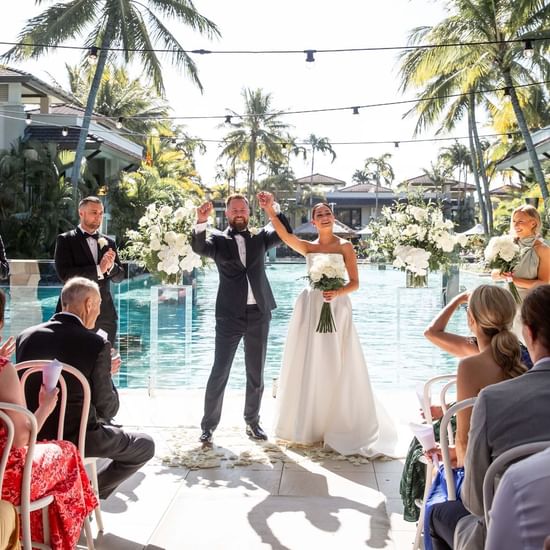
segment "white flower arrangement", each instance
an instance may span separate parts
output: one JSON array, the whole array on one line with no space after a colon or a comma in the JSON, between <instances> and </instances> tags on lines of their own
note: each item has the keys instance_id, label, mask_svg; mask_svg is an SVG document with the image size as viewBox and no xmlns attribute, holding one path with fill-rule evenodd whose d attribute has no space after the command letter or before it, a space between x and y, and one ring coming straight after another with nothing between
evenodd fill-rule
<instances>
[{"instance_id":1,"label":"white flower arrangement","mask_svg":"<svg viewBox=\"0 0 550 550\"><path fill-rule=\"evenodd\" d=\"M183 206L158 205L154 203L148 206L144 215L138 222L139 230L127 230L128 245L125 255L147 269L152 274L161 279L164 284L180 283L184 272L189 272L202 265L201 257L192 251L190 243L190 237L196 218L196 211L195 206L191 200L187 200Z\"/></svg>"},{"instance_id":2,"label":"white flower arrangement","mask_svg":"<svg viewBox=\"0 0 550 550\"><path fill-rule=\"evenodd\" d=\"M502 274L511 273L516 265L520 258L520 248L516 243L513 237L509 235L503 235L491 238L484 252L486 263L489 268L496 269ZM515 299L516 303L521 304L522 300L511 276L508 276L506 279L509 289Z\"/></svg>"},{"instance_id":3,"label":"white flower arrangement","mask_svg":"<svg viewBox=\"0 0 550 550\"><path fill-rule=\"evenodd\" d=\"M310 282L312 288L323 291L328 290L336 290L344 286L346 273L345 266L340 255L335 254L319 254L314 256L307 276ZM322 306L319 320L316 331L321 333L336 332L336 327L329 302L324 302Z\"/></svg>"},{"instance_id":4,"label":"white flower arrangement","mask_svg":"<svg viewBox=\"0 0 550 550\"><path fill-rule=\"evenodd\" d=\"M416 203L409 204L397 203L393 208L383 207L381 219L371 223L370 227L372 232L369 244L370 251L376 254L381 254L397 268L408 271L419 276L425 276L429 270L435 270L443 268L450 264L452 260L452 254L457 247L461 246L461 240L453 231L453 221L444 219L441 209L437 204L430 202L426 204Z\"/></svg>"}]
</instances>

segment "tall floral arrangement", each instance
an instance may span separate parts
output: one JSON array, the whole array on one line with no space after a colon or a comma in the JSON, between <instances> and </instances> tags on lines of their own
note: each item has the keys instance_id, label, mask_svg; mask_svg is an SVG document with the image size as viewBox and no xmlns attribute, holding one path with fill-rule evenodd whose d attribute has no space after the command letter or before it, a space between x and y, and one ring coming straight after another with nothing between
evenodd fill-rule
<instances>
[{"instance_id":1,"label":"tall floral arrangement","mask_svg":"<svg viewBox=\"0 0 550 550\"><path fill-rule=\"evenodd\" d=\"M459 246L463 245L466 238L455 235L453 229L454 225L451 220L444 219L441 208L438 204L430 202L426 204L416 202L411 204L397 203L392 207L383 207L381 219L373 221L370 227L372 231L369 246L370 252L384 257L396 267L418 276L425 276L429 270L443 269L453 261L453 254Z\"/></svg>"},{"instance_id":2,"label":"tall floral arrangement","mask_svg":"<svg viewBox=\"0 0 550 550\"><path fill-rule=\"evenodd\" d=\"M184 273L202 265L201 257L192 251L190 243L190 238L196 217L195 206L191 200L187 200L183 206L160 205L154 202L148 206L145 213L139 220L137 230L128 230L126 234L128 241L125 256L136 261L140 265L165 284L179 284Z\"/></svg>"}]
</instances>

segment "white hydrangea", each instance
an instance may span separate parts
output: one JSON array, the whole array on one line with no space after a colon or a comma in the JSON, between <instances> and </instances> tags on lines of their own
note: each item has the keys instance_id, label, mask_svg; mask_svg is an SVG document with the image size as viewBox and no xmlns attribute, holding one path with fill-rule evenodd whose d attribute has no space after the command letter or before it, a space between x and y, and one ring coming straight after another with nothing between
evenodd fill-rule
<instances>
[{"instance_id":1,"label":"white hydrangea","mask_svg":"<svg viewBox=\"0 0 550 550\"><path fill-rule=\"evenodd\" d=\"M492 237L489 242L485 250L485 258L489 263L499 256L504 260L508 262L512 261L519 251L519 246L514 241L513 237L507 235Z\"/></svg>"}]
</instances>

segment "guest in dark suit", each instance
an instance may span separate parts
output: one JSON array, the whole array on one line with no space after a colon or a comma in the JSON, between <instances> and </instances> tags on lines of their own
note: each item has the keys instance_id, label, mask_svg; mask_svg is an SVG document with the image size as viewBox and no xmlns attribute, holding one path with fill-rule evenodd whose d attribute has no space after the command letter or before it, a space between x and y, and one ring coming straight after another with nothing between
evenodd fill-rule
<instances>
[{"instance_id":1,"label":"guest in dark suit","mask_svg":"<svg viewBox=\"0 0 550 550\"><path fill-rule=\"evenodd\" d=\"M154 454L154 442L150 436L140 433L128 433L109 423L119 410L119 397L110 375L118 369L119 362L112 365L109 342L91 330L94 326L100 310L101 299L97 283L83 277L75 277L66 282L61 294L62 312L56 313L50 321L27 329L16 338L16 362L41 359L57 359L80 370L88 380L91 390L91 403L86 435L86 456L110 458L112 462L98 476L100 498L105 499L127 478L143 466ZM64 438L77 444L83 396L79 382L67 374L68 398L64 429ZM33 411L37 404L38 391L41 383L41 374L33 374L26 385L27 404ZM58 414L53 413L45 422L37 439L57 439Z\"/></svg>"},{"instance_id":2,"label":"guest in dark suit","mask_svg":"<svg viewBox=\"0 0 550 550\"><path fill-rule=\"evenodd\" d=\"M0 237L0 281L8 280L9 274L9 264L6 257L5 248L1 236Z\"/></svg>"},{"instance_id":3,"label":"guest in dark suit","mask_svg":"<svg viewBox=\"0 0 550 550\"><path fill-rule=\"evenodd\" d=\"M115 345L118 318L110 290L110 281L119 282L124 279L124 271L119 260L115 242L110 238L99 233L103 218L104 210L101 200L97 197L90 196L83 199L79 205L79 213L80 223L78 227L57 237L55 252L55 268L59 278L64 282L72 277L79 276L85 277L98 283L101 296L101 311L96 323L95 330L100 328L106 332L111 345ZM58 312L61 308L58 303Z\"/></svg>"},{"instance_id":4,"label":"guest in dark suit","mask_svg":"<svg viewBox=\"0 0 550 550\"><path fill-rule=\"evenodd\" d=\"M219 274L219 285L216 303L216 329L214 362L206 388L204 414L201 424L202 433L199 440L204 443L211 443L212 435L220 420L224 393L234 356L239 343L244 337L245 368L247 381L244 414L247 435L255 439L268 439L259 422L259 412L264 387L263 374L271 313L276 305L265 271L265 256L267 250L282 243L271 224L252 234L248 231L249 205L244 195L234 194L226 200L226 216L230 226L223 232L215 230L206 236L206 223L213 207L210 201L197 208L197 225L192 236L192 248L198 254L209 257L215 261ZM282 223L291 231L287 219L279 213Z\"/></svg>"}]
</instances>

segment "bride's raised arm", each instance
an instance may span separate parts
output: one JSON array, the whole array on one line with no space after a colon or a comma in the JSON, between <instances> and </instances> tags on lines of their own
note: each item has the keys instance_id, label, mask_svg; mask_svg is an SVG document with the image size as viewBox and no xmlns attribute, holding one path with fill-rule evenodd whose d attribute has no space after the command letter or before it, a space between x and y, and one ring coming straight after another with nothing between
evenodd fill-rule
<instances>
[{"instance_id":1,"label":"bride's raised arm","mask_svg":"<svg viewBox=\"0 0 550 550\"><path fill-rule=\"evenodd\" d=\"M265 211L278 235L285 244L300 254L305 255L309 250L309 241L300 239L293 234L288 232L286 228L277 215L274 208L274 198L272 194L267 192L260 192L257 196L260 207Z\"/></svg>"}]
</instances>

